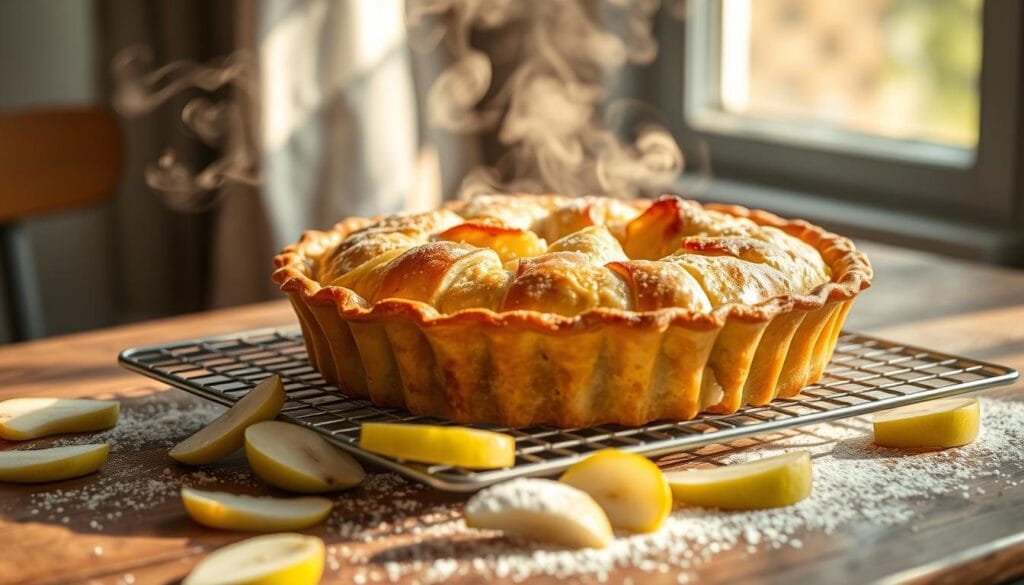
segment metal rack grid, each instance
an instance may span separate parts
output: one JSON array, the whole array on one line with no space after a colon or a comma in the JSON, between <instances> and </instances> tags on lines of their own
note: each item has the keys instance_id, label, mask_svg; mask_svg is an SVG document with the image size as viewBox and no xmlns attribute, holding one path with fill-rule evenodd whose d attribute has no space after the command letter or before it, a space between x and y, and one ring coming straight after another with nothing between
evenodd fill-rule
<instances>
[{"instance_id":1,"label":"metal rack grid","mask_svg":"<svg viewBox=\"0 0 1024 585\"><path fill-rule=\"evenodd\" d=\"M934 398L953 395L1012 382L1019 376L1014 369L846 332L842 334L829 367L819 383L806 387L798 398L777 400L765 406L746 407L730 415L705 415L689 421L652 423L637 427L610 424L564 430L548 426L512 429L490 425L472 425L514 435L517 445L515 466L503 469L479 471L398 461L361 450L357 444L362 421L454 424L437 418L415 416L401 409L377 407L367 400L347 397L323 379L309 364L300 331L272 329L130 349L118 357L122 366L225 406L234 403L262 378L274 373L281 375L288 398L279 418L309 427L356 456L438 488L451 491L470 491L515 477L553 474L595 450L612 447L653 456L696 449L705 445L859 415Z\"/></svg>"}]
</instances>

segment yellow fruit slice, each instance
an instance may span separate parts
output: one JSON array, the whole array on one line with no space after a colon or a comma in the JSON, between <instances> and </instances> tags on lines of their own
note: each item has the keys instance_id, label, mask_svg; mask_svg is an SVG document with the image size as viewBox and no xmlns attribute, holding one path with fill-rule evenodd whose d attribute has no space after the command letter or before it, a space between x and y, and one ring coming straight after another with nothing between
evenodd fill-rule
<instances>
[{"instance_id":1,"label":"yellow fruit slice","mask_svg":"<svg viewBox=\"0 0 1024 585\"><path fill-rule=\"evenodd\" d=\"M263 380L218 418L171 449L169 455L179 462L191 465L202 465L212 463L237 450L243 446L245 429L252 424L262 421L272 419L278 414L286 398L284 389L279 376L274 375Z\"/></svg>"},{"instance_id":2,"label":"yellow fruit slice","mask_svg":"<svg viewBox=\"0 0 1024 585\"><path fill-rule=\"evenodd\" d=\"M303 529L323 521L331 512L333 505L330 499L319 497L282 498L250 496L198 490L184 486L181 491L182 500L188 514L194 521L209 527L230 530L267 532Z\"/></svg>"},{"instance_id":3,"label":"yellow fruit slice","mask_svg":"<svg viewBox=\"0 0 1024 585\"><path fill-rule=\"evenodd\" d=\"M714 468L679 471L665 473L676 501L693 505L738 510L782 507L799 502L810 495L812 487L812 473L809 453L805 451L797 451L750 462Z\"/></svg>"},{"instance_id":4,"label":"yellow fruit slice","mask_svg":"<svg viewBox=\"0 0 1024 585\"><path fill-rule=\"evenodd\" d=\"M107 429L116 425L119 415L120 402L106 400L44 398L19 398L0 402L0 438L16 441L21 441L54 434L95 431Z\"/></svg>"},{"instance_id":5,"label":"yellow fruit slice","mask_svg":"<svg viewBox=\"0 0 1024 585\"><path fill-rule=\"evenodd\" d=\"M452 426L441 426L393 423L364 423L361 428L360 445L365 450L399 459L428 463L456 466L475 469L499 468L513 466L515 459L515 441L513 437L496 432Z\"/></svg>"},{"instance_id":6,"label":"yellow fruit slice","mask_svg":"<svg viewBox=\"0 0 1024 585\"><path fill-rule=\"evenodd\" d=\"M218 549L201 561L183 581L181 585L315 585L319 582L323 572L325 553L325 546L321 538L293 533L283 533L253 537Z\"/></svg>"},{"instance_id":7,"label":"yellow fruit slice","mask_svg":"<svg viewBox=\"0 0 1024 585\"><path fill-rule=\"evenodd\" d=\"M365 471L354 458L337 448L315 432L297 425L276 421L263 421L245 429L245 450L250 467L256 475L268 483L286 490L303 493L322 493L350 488L361 482L365 476Z\"/></svg>"},{"instance_id":8,"label":"yellow fruit slice","mask_svg":"<svg viewBox=\"0 0 1024 585\"><path fill-rule=\"evenodd\" d=\"M588 493L604 510L613 527L636 532L652 532L659 529L670 512L672 505L672 493L668 483L660 469L648 459L637 454L610 449L598 452L571 466L561 477L560 481Z\"/></svg>"},{"instance_id":9,"label":"yellow fruit slice","mask_svg":"<svg viewBox=\"0 0 1024 585\"><path fill-rule=\"evenodd\" d=\"M612 529L606 514L593 498L586 493L566 484L544 479L523 478L495 485L475 494L467 503L465 509L465 522L470 527L503 531L509 534L535 540L540 540L572 547L604 548L613 538Z\"/></svg>"},{"instance_id":10,"label":"yellow fruit slice","mask_svg":"<svg viewBox=\"0 0 1024 585\"><path fill-rule=\"evenodd\" d=\"M108 444L92 444L88 445L78 445L32 450L0 451L0 481L19 483L38 483L63 480L82 476L96 471L104 464L108 457L110 448Z\"/></svg>"},{"instance_id":11,"label":"yellow fruit slice","mask_svg":"<svg viewBox=\"0 0 1024 585\"><path fill-rule=\"evenodd\" d=\"M916 447L945 448L965 445L975 440L980 430L980 409L978 401L973 398L950 398L952 399L934 400L902 407L876 414L873 421L874 442L880 446L912 448Z\"/></svg>"}]
</instances>

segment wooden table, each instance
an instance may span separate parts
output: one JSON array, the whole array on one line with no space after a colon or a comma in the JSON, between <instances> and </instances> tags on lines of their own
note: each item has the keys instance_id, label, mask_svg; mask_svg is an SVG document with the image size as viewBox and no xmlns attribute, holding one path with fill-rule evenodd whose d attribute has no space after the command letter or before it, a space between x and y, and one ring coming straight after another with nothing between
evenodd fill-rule
<instances>
[{"instance_id":1,"label":"wooden table","mask_svg":"<svg viewBox=\"0 0 1024 585\"><path fill-rule=\"evenodd\" d=\"M172 437L131 446L114 454L100 474L55 485L29 486L0 485L0 583L176 583L209 549L243 535L205 530L188 521L171 487L185 480L218 483L224 489L253 492L266 491L247 477L243 458L236 456L198 475L176 465L166 457L166 443L186 435L199 423L185 418L181 425L166 417L152 422ZM820 583L861 582L891 578L956 583L996 581L1024 573L1024 487L972 498L970 505L948 505L942 498L929 503L928 518L913 534L906 527L872 528L849 526L832 535L807 538L803 549L786 548L738 562L726 554L697 569L700 579L717 582L754 578ZM850 329L1024 369L1024 274L875 245L866 247L877 268L876 285L859 300L847 324ZM0 348L0 399L25 396L65 396L119 397L137 426L155 406L192 408L200 401L117 367L116 353L128 347L295 322L290 310L282 301L85 333ZM389 535L389 526L377 527L372 544L338 535L353 533L334 524L312 530L334 545L324 582L347 583L355 576L350 561L393 546L410 551L408 535ZM676 583L675 575L624 570L608 576L609 583L632 577L639 583ZM424 490L413 496L425 505L456 506L462 497ZM1019 385L988 392L1015 400L1024 400ZM87 504L61 495L70 493L92 495ZM469 576L461 582L483 582L482 578ZM368 562L387 560L377 552ZM1024 481L1024 470L1009 470ZM561 579L541 577L538 581L553 583ZM0 449L16 446L0 441ZM196 412L211 416L209 407Z\"/></svg>"}]
</instances>

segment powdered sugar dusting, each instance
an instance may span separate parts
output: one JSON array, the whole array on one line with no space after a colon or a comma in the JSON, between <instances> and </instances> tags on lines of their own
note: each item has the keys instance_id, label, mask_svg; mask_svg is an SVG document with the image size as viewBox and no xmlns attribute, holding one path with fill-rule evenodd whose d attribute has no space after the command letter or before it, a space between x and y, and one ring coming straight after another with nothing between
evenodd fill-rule
<instances>
[{"instance_id":1,"label":"powdered sugar dusting","mask_svg":"<svg viewBox=\"0 0 1024 585\"><path fill-rule=\"evenodd\" d=\"M553 513L565 512L577 506L580 498L588 499L585 494L581 496L580 492L569 485L549 480L521 478L493 486L470 500L466 506L466 513L484 512L495 513L512 509L525 510L541 513ZM481 497L485 492L487 497Z\"/></svg>"}]
</instances>

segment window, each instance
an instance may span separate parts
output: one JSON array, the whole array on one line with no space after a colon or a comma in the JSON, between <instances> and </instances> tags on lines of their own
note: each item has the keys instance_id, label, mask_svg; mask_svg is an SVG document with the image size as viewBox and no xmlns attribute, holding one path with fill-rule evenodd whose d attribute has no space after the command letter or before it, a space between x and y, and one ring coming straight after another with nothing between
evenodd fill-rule
<instances>
[{"instance_id":1,"label":"window","mask_svg":"<svg viewBox=\"0 0 1024 585\"><path fill-rule=\"evenodd\" d=\"M1010 232L1021 209L1021 181L1016 170L1022 166L1021 63L1024 3L1010 0L688 0L685 20L661 19L657 33L662 49L657 69L647 85L658 105L672 115L693 170L697 145L711 153L711 199L729 199L786 212L800 209L762 200L765 192L793 197L935 218Z\"/></svg>"},{"instance_id":2,"label":"window","mask_svg":"<svg viewBox=\"0 0 1024 585\"><path fill-rule=\"evenodd\" d=\"M978 134L978 79L980 71L981 0L723 0L717 43L717 87L697 99L696 116L709 125L714 115L745 119L747 131L801 138L827 146L838 142L847 148L868 151L880 141L864 144L864 138L875 137L917 145L934 144L959 149L962 164L973 154ZM924 161L935 150L918 150Z\"/></svg>"}]
</instances>

